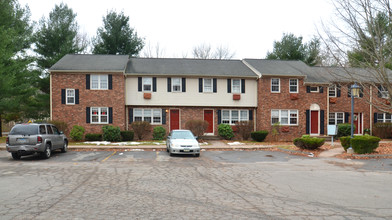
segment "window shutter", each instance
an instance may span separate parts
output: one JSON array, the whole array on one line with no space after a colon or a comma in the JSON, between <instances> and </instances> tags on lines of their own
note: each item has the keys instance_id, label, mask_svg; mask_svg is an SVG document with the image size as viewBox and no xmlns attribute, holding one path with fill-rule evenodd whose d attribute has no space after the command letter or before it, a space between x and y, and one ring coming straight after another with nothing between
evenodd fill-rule
<instances>
[{"instance_id":1,"label":"window shutter","mask_svg":"<svg viewBox=\"0 0 392 220\"><path fill-rule=\"evenodd\" d=\"M320 134L324 134L324 110L320 110Z\"/></svg>"},{"instance_id":2,"label":"window shutter","mask_svg":"<svg viewBox=\"0 0 392 220\"><path fill-rule=\"evenodd\" d=\"M186 92L186 78L182 78L182 92Z\"/></svg>"},{"instance_id":3,"label":"window shutter","mask_svg":"<svg viewBox=\"0 0 392 220\"><path fill-rule=\"evenodd\" d=\"M306 134L310 134L310 110L306 110Z\"/></svg>"},{"instance_id":4,"label":"window shutter","mask_svg":"<svg viewBox=\"0 0 392 220\"><path fill-rule=\"evenodd\" d=\"M88 123L89 125L90 121L90 107L86 107L86 123Z\"/></svg>"},{"instance_id":5,"label":"window shutter","mask_svg":"<svg viewBox=\"0 0 392 220\"><path fill-rule=\"evenodd\" d=\"M79 89L76 89L75 92L75 104L79 104Z\"/></svg>"},{"instance_id":6,"label":"window shutter","mask_svg":"<svg viewBox=\"0 0 392 220\"><path fill-rule=\"evenodd\" d=\"M241 93L245 93L245 79L241 79Z\"/></svg>"},{"instance_id":7,"label":"window shutter","mask_svg":"<svg viewBox=\"0 0 392 220\"><path fill-rule=\"evenodd\" d=\"M90 74L86 74L86 89L89 90L90 88Z\"/></svg>"},{"instance_id":8,"label":"window shutter","mask_svg":"<svg viewBox=\"0 0 392 220\"><path fill-rule=\"evenodd\" d=\"M217 110L218 121L218 125L221 124L221 110Z\"/></svg>"},{"instance_id":9,"label":"window shutter","mask_svg":"<svg viewBox=\"0 0 392 220\"><path fill-rule=\"evenodd\" d=\"M363 87L361 85L359 93L359 97L363 97Z\"/></svg>"},{"instance_id":10,"label":"window shutter","mask_svg":"<svg viewBox=\"0 0 392 220\"><path fill-rule=\"evenodd\" d=\"M341 89L340 85L338 85L336 86L337 90L337 97L340 97L341 95Z\"/></svg>"},{"instance_id":11,"label":"window shutter","mask_svg":"<svg viewBox=\"0 0 392 220\"><path fill-rule=\"evenodd\" d=\"M162 124L166 124L166 109L162 109Z\"/></svg>"},{"instance_id":12,"label":"window shutter","mask_svg":"<svg viewBox=\"0 0 392 220\"><path fill-rule=\"evenodd\" d=\"M171 78L169 78L171 77L167 78L167 91L170 92L171 92Z\"/></svg>"},{"instance_id":13,"label":"window shutter","mask_svg":"<svg viewBox=\"0 0 392 220\"><path fill-rule=\"evenodd\" d=\"M231 93L231 79L227 79L227 93Z\"/></svg>"},{"instance_id":14,"label":"window shutter","mask_svg":"<svg viewBox=\"0 0 392 220\"><path fill-rule=\"evenodd\" d=\"M61 104L66 104L66 90L65 89L61 89Z\"/></svg>"},{"instance_id":15,"label":"window shutter","mask_svg":"<svg viewBox=\"0 0 392 220\"><path fill-rule=\"evenodd\" d=\"M248 114L249 121L252 121L253 119L253 110L249 110L249 114L248 112L249 116Z\"/></svg>"},{"instance_id":16,"label":"window shutter","mask_svg":"<svg viewBox=\"0 0 392 220\"><path fill-rule=\"evenodd\" d=\"M347 87L347 97L351 97L351 89L349 84Z\"/></svg>"},{"instance_id":17,"label":"window shutter","mask_svg":"<svg viewBox=\"0 0 392 220\"><path fill-rule=\"evenodd\" d=\"M152 81L153 79L153 92L156 92L157 90L157 78L155 77L153 77Z\"/></svg>"},{"instance_id":18,"label":"window shutter","mask_svg":"<svg viewBox=\"0 0 392 220\"><path fill-rule=\"evenodd\" d=\"M142 92L142 77L138 77L138 92Z\"/></svg>"},{"instance_id":19,"label":"window shutter","mask_svg":"<svg viewBox=\"0 0 392 220\"><path fill-rule=\"evenodd\" d=\"M323 93L323 87L321 85L319 88L319 93Z\"/></svg>"},{"instance_id":20,"label":"window shutter","mask_svg":"<svg viewBox=\"0 0 392 220\"><path fill-rule=\"evenodd\" d=\"M108 85L109 83L108 87L110 91L111 90L113 89L112 83L113 85L112 80L113 82L112 75L113 74L109 74L108 77Z\"/></svg>"},{"instance_id":21,"label":"window shutter","mask_svg":"<svg viewBox=\"0 0 392 220\"><path fill-rule=\"evenodd\" d=\"M199 93L202 93L203 91L203 79L201 78L199 78Z\"/></svg>"},{"instance_id":22,"label":"window shutter","mask_svg":"<svg viewBox=\"0 0 392 220\"><path fill-rule=\"evenodd\" d=\"M309 93L310 93L310 86L307 86L306 88L306 92Z\"/></svg>"},{"instance_id":23,"label":"window shutter","mask_svg":"<svg viewBox=\"0 0 392 220\"><path fill-rule=\"evenodd\" d=\"M349 123L349 119L350 113L349 112L345 112L345 123Z\"/></svg>"},{"instance_id":24,"label":"window shutter","mask_svg":"<svg viewBox=\"0 0 392 220\"><path fill-rule=\"evenodd\" d=\"M128 114L129 120L129 124L132 124L133 120L133 109L131 108L129 108L129 116Z\"/></svg>"},{"instance_id":25,"label":"window shutter","mask_svg":"<svg viewBox=\"0 0 392 220\"><path fill-rule=\"evenodd\" d=\"M112 124L113 122L113 108L111 107L109 107L109 124Z\"/></svg>"},{"instance_id":26,"label":"window shutter","mask_svg":"<svg viewBox=\"0 0 392 220\"><path fill-rule=\"evenodd\" d=\"M382 97L381 92L382 88L380 84L378 87L378 93L377 94L380 99Z\"/></svg>"},{"instance_id":27,"label":"window shutter","mask_svg":"<svg viewBox=\"0 0 392 220\"><path fill-rule=\"evenodd\" d=\"M217 80L215 77L213 80L213 93L217 93Z\"/></svg>"},{"instance_id":28,"label":"window shutter","mask_svg":"<svg viewBox=\"0 0 392 220\"><path fill-rule=\"evenodd\" d=\"M374 124L377 123L378 113L374 113Z\"/></svg>"}]
</instances>

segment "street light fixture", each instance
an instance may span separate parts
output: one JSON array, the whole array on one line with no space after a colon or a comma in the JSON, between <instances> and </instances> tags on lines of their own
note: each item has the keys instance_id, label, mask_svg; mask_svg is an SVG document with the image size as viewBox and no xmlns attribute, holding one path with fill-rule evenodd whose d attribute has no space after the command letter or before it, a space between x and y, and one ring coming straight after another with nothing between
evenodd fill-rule
<instances>
[{"instance_id":1,"label":"street light fixture","mask_svg":"<svg viewBox=\"0 0 392 220\"><path fill-rule=\"evenodd\" d=\"M352 139L353 138L354 130L353 123L354 125L354 98L359 97L360 90L360 86L359 86L355 83L350 87L351 93L351 139ZM352 154L354 153L352 146L352 142L350 139L350 147L347 149L347 153Z\"/></svg>"}]
</instances>

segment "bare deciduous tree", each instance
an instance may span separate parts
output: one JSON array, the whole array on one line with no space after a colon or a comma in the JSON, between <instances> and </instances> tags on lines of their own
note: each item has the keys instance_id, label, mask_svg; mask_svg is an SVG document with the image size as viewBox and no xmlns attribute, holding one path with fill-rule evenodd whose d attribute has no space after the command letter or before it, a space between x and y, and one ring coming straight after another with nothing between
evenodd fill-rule
<instances>
[{"instance_id":1,"label":"bare deciduous tree","mask_svg":"<svg viewBox=\"0 0 392 220\"><path fill-rule=\"evenodd\" d=\"M201 45L194 47L192 53L194 58L205 59L230 59L234 57L235 53L230 51L228 47L221 46L217 47L214 51L212 50L211 45L207 44L201 44Z\"/></svg>"},{"instance_id":2,"label":"bare deciduous tree","mask_svg":"<svg viewBox=\"0 0 392 220\"><path fill-rule=\"evenodd\" d=\"M161 58L165 56L165 50L161 48L160 44L158 43L157 42L155 46L151 46L151 45L150 41L143 49L143 57L148 58Z\"/></svg>"}]
</instances>

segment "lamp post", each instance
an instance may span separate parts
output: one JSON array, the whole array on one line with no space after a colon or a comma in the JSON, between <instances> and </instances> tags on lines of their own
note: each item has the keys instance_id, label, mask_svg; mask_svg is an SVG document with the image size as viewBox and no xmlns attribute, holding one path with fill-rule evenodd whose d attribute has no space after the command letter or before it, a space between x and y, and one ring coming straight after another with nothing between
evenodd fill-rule
<instances>
[{"instance_id":1,"label":"lamp post","mask_svg":"<svg viewBox=\"0 0 392 220\"><path fill-rule=\"evenodd\" d=\"M351 139L352 139L353 138L354 130L354 99L355 97L359 97L360 87L355 83L350 87L351 93ZM352 154L354 153L351 142L351 141L350 139L350 146L347 150L347 153Z\"/></svg>"}]
</instances>

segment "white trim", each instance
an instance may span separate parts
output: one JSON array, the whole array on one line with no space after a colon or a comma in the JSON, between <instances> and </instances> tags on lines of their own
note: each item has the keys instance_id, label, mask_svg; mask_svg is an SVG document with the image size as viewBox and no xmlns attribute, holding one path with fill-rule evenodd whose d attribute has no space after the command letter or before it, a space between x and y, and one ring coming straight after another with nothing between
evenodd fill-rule
<instances>
[{"instance_id":1,"label":"white trim","mask_svg":"<svg viewBox=\"0 0 392 220\"><path fill-rule=\"evenodd\" d=\"M182 82L182 78L180 77L175 77L171 78L171 92L178 93L182 92L182 86L183 88ZM180 86L178 91L175 91L174 88L175 84L174 86L174 79L179 79L179 86Z\"/></svg>"},{"instance_id":2,"label":"white trim","mask_svg":"<svg viewBox=\"0 0 392 220\"><path fill-rule=\"evenodd\" d=\"M334 84L328 87L328 96L331 97L337 97L337 86ZM330 95L330 91L334 91L334 96L332 96ZM332 87L334 88L331 88Z\"/></svg>"},{"instance_id":3,"label":"white trim","mask_svg":"<svg viewBox=\"0 0 392 220\"><path fill-rule=\"evenodd\" d=\"M107 74L90 74L90 90L109 90L109 75ZM98 76L98 88L93 88L93 76ZM106 88L101 88L101 83L102 79L100 79L104 76L106 76Z\"/></svg>"},{"instance_id":4,"label":"white trim","mask_svg":"<svg viewBox=\"0 0 392 220\"><path fill-rule=\"evenodd\" d=\"M270 89L271 93L280 93L280 78L272 78L270 80ZM274 85L274 86L278 86L278 91L273 91L272 86L273 86L272 83L272 81L275 79L279 80L278 81L278 85Z\"/></svg>"},{"instance_id":5,"label":"white trim","mask_svg":"<svg viewBox=\"0 0 392 220\"><path fill-rule=\"evenodd\" d=\"M310 86L310 87L309 90L310 88L310 93L319 93L319 86ZM317 88L317 90L316 91L312 91L312 88Z\"/></svg>"},{"instance_id":6,"label":"white trim","mask_svg":"<svg viewBox=\"0 0 392 220\"><path fill-rule=\"evenodd\" d=\"M66 101L66 105L75 105L76 103L76 90L74 89L66 89L65 94L66 92L65 97ZM69 103L68 100L68 98L72 98L73 97L74 101L73 103ZM73 96L69 96L68 95L68 91L73 91Z\"/></svg>"},{"instance_id":7,"label":"white trim","mask_svg":"<svg viewBox=\"0 0 392 220\"><path fill-rule=\"evenodd\" d=\"M142 77L142 91L145 92L152 92L153 90L153 77ZM149 79L151 80L151 84L146 84L144 83L144 79ZM145 86L144 88L145 85L150 85L150 90L145 90Z\"/></svg>"},{"instance_id":8,"label":"white trim","mask_svg":"<svg viewBox=\"0 0 392 220\"><path fill-rule=\"evenodd\" d=\"M202 81L203 79L202 92L205 93L213 93L214 89L214 82L213 78L203 78ZM205 90L206 80L210 80L211 82L211 91L207 91Z\"/></svg>"},{"instance_id":9,"label":"white trim","mask_svg":"<svg viewBox=\"0 0 392 220\"><path fill-rule=\"evenodd\" d=\"M273 117L272 116L272 111L278 111L278 123L279 121L280 125L289 126L298 126L299 124L299 113L298 109L271 109L270 113L271 119L271 125L275 124L272 121ZM291 111L296 111L297 117L296 116L297 121L296 124L291 124L290 119L291 119L290 115ZM288 115L287 114L288 119L288 123L286 124L282 124L282 111L287 111Z\"/></svg>"},{"instance_id":10,"label":"white trim","mask_svg":"<svg viewBox=\"0 0 392 220\"><path fill-rule=\"evenodd\" d=\"M241 88L242 90L241 86L242 82L241 84L241 79L231 79L231 93L234 94L241 94ZM234 81L239 81L239 91L238 92L234 92Z\"/></svg>"},{"instance_id":11,"label":"white trim","mask_svg":"<svg viewBox=\"0 0 392 220\"><path fill-rule=\"evenodd\" d=\"M94 107L90 107L90 123L93 124L109 124L109 107ZM101 117L102 117L101 113L101 109L103 109L106 108L107 111L106 112L107 122L101 122ZM94 115L94 116L98 117L98 122L93 122L93 109L94 108L98 109L98 115Z\"/></svg>"},{"instance_id":12,"label":"white trim","mask_svg":"<svg viewBox=\"0 0 392 220\"><path fill-rule=\"evenodd\" d=\"M299 80L295 78L290 78L289 81L289 93L299 93L299 86L298 83L299 85ZM291 91L291 85L292 87L291 82L291 80L296 80L296 91L294 92Z\"/></svg>"}]
</instances>

